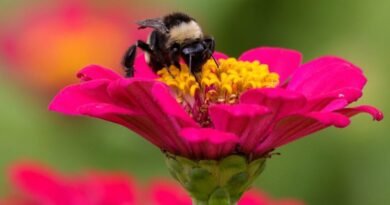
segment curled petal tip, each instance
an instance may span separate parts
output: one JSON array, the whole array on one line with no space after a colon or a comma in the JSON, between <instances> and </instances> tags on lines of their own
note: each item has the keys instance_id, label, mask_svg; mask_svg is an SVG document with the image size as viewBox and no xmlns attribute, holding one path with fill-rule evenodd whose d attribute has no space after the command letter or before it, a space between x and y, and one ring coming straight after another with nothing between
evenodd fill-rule
<instances>
[{"instance_id":1,"label":"curled petal tip","mask_svg":"<svg viewBox=\"0 0 390 205\"><path fill-rule=\"evenodd\" d=\"M371 106L359 106L357 109L361 112L365 112L371 115L374 122L375 121L379 121L383 120L384 116L383 112L376 108Z\"/></svg>"},{"instance_id":2,"label":"curled petal tip","mask_svg":"<svg viewBox=\"0 0 390 205\"><path fill-rule=\"evenodd\" d=\"M376 121L381 121L384 117L383 113L378 109L372 106L367 105L364 105L360 106L352 108L346 108L338 111L338 112L347 116L351 117L358 114L362 113L366 113L372 116L373 120Z\"/></svg>"},{"instance_id":3,"label":"curled petal tip","mask_svg":"<svg viewBox=\"0 0 390 205\"><path fill-rule=\"evenodd\" d=\"M373 116L373 120L375 121L379 121L383 120L384 116L383 112L382 112L378 110Z\"/></svg>"}]
</instances>

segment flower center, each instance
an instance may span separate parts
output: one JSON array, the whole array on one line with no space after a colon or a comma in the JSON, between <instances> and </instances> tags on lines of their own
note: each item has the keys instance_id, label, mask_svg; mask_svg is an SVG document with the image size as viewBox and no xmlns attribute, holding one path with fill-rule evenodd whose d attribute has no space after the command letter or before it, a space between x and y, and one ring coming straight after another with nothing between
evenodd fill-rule
<instances>
[{"instance_id":1,"label":"flower center","mask_svg":"<svg viewBox=\"0 0 390 205\"><path fill-rule=\"evenodd\" d=\"M238 102L240 94L249 89L258 88L275 88L279 83L279 74L269 71L268 65L262 64L258 61L249 62L247 61L240 61L234 58L227 59L219 59L219 67L213 60L209 60L204 64L200 73L193 75L186 64L182 64L180 69L174 66L160 70L157 74L161 77L159 80L170 86L178 101L193 118L205 127L210 126L210 122L207 111L209 105L214 104L233 104Z\"/></svg>"}]
</instances>

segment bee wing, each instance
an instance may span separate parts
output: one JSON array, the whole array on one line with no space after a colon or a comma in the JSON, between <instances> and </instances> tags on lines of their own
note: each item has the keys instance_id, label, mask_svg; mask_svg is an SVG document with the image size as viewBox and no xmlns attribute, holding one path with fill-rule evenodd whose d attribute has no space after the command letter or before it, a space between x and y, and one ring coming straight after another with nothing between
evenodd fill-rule
<instances>
[{"instance_id":1,"label":"bee wing","mask_svg":"<svg viewBox=\"0 0 390 205\"><path fill-rule=\"evenodd\" d=\"M168 33L169 31L167 27L165 25L162 19L160 18L157 18L153 19L148 19L140 21L137 22L138 26L139 24L139 29L149 28L153 28L160 31L160 32L164 33Z\"/></svg>"}]
</instances>

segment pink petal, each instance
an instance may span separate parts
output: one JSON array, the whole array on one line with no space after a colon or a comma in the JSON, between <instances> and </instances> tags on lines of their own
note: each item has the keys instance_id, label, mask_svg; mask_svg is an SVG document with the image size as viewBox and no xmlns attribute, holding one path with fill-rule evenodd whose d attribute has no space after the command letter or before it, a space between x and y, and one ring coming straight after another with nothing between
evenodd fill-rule
<instances>
[{"instance_id":1,"label":"pink petal","mask_svg":"<svg viewBox=\"0 0 390 205\"><path fill-rule=\"evenodd\" d=\"M253 61L257 60L261 63L266 64L269 66L270 71L278 73L280 77L280 85L282 85L291 75L298 67L301 64L302 56L298 51L287 49L282 48L262 47L258 47L260 48L255 48L247 51L242 54L238 59L245 61Z\"/></svg>"},{"instance_id":2,"label":"pink petal","mask_svg":"<svg viewBox=\"0 0 390 205\"><path fill-rule=\"evenodd\" d=\"M373 118L373 120L380 121L382 120L384 116L382 112L376 108L368 105L362 105L364 106L360 106L352 108L345 108L337 111L337 112L347 116L350 117L361 113L365 113L370 114Z\"/></svg>"},{"instance_id":3,"label":"pink petal","mask_svg":"<svg viewBox=\"0 0 390 205\"><path fill-rule=\"evenodd\" d=\"M124 174L120 173L102 174L104 173L89 173L86 177L81 188L86 194L91 201L90 205L97 204L111 205L128 204L136 204L136 188L134 182L129 177Z\"/></svg>"},{"instance_id":4,"label":"pink petal","mask_svg":"<svg viewBox=\"0 0 390 205\"><path fill-rule=\"evenodd\" d=\"M163 84L152 80L145 80L134 78L130 79L121 79L111 84L108 89L114 101L120 103L120 106L126 107L146 117L148 121L140 121L136 123L142 126L144 132L153 131L149 134L155 134L154 139L164 142L166 147L159 147L175 154L180 154L187 157L190 154L187 146L184 140L179 135L180 130L185 127L198 127L198 125L187 115L183 109L170 94L167 87Z\"/></svg>"},{"instance_id":5,"label":"pink petal","mask_svg":"<svg viewBox=\"0 0 390 205\"><path fill-rule=\"evenodd\" d=\"M233 151L239 139L236 135L220 131L210 128L185 128L180 132L181 136L187 140L192 149L193 154L193 158L200 159L217 159L223 157L227 155Z\"/></svg>"},{"instance_id":6,"label":"pink petal","mask_svg":"<svg viewBox=\"0 0 390 205\"><path fill-rule=\"evenodd\" d=\"M246 153L250 153L262 136L262 133L264 133L266 126L262 126L269 123L270 117L270 111L267 107L252 104L248 104L226 105L223 104L219 105L214 105L209 107L209 114L215 128L222 131L227 132L233 133L240 137L240 150Z\"/></svg>"},{"instance_id":7,"label":"pink petal","mask_svg":"<svg viewBox=\"0 0 390 205\"><path fill-rule=\"evenodd\" d=\"M246 191L239 202L238 201L238 205L304 205L304 203L300 201L294 199L290 199L276 200L272 199L264 193L261 192L253 189L252 190Z\"/></svg>"},{"instance_id":8,"label":"pink petal","mask_svg":"<svg viewBox=\"0 0 390 205\"><path fill-rule=\"evenodd\" d=\"M84 68L80 71L78 72L77 77L83 81L87 81L100 79L115 80L121 78L121 76L112 70L104 68L100 66L96 65L91 65Z\"/></svg>"},{"instance_id":9,"label":"pink petal","mask_svg":"<svg viewBox=\"0 0 390 205\"><path fill-rule=\"evenodd\" d=\"M271 200L268 196L263 193L252 189L253 190L246 191L238 203L238 205L271 205Z\"/></svg>"},{"instance_id":10,"label":"pink petal","mask_svg":"<svg viewBox=\"0 0 390 205\"><path fill-rule=\"evenodd\" d=\"M134 77L139 78L151 79L155 79L159 77L153 72L153 71L151 67L146 63L144 54L141 54L136 57L134 65L135 70L134 73Z\"/></svg>"},{"instance_id":11,"label":"pink petal","mask_svg":"<svg viewBox=\"0 0 390 205\"><path fill-rule=\"evenodd\" d=\"M274 113L274 119L276 120L287 115L299 112L306 104L306 99L302 94L280 88L264 88L262 89L252 89L247 91L241 95L240 99L240 103L249 104L255 104L267 107Z\"/></svg>"},{"instance_id":12,"label":"pink petal","mask_svg":"<svg viewBox=\"0 0 390 205\"><path fill-rule=\"evenodd\" d=\"M184 110L177 102L172 96L167 86L161 83L156 83L158 84L155 84L152 90L152 94L153 94L157 102L161 108L165 113L167 115L176 119L179 124L176 126L183 127L199 127L199 126Z\"/></svg>"},{"instance_id":13,"label":"pink petal","mask_svg":"<svg viewBox=\"0 0 390 205\"><path fill-rule=\"evenodd\" d=\"M96 104L90 104L83 106L79 109L80 114L89 116L119 124L130 129L146 139L150 142L156 146L161 148L167 146L166 142L159 138L160 130L155 128L154 123L155 123L144 114L133 111L129 109L110 104L98 103ZM173 149L172 147L167 150Z\"/></svg>"},{"instance_id":14,"label":"pink petal","mask_svg":"<svg viewBox=\"0 0 390 205\"><path fill-rule=\"evenodd\" d=\"M215 51L213 54L213 56L216 60L221 59L226 59L229 57L227 55L221 52Z\"/></svg>"},{"instance_id":15,"label":"pink petal","mask_svg":"<svg viewBox=\"0 0 390 205\"><path fill-rule=\"evenodd\" d=\"M347 87L349 88L344 88L340 89L321 95L309 99L305 107L304 111L308 112L319 111L326 111L328 112L343 108L349 104L350 103L357 100L358 99L362 96L362 91L358 89L355 88L351 88Z\"/></svg>"},{"instance_id":16,"label":"pink petal","mask_svg":"<svg viewBox=\"0 0 390 205\"><path fill-rule=\"evenodd\" d=\"M154 180L152 186L151 184L150 193L151 197L146 197L152 201L148 202L153 205L191 205L192 203L191 198L183 188L182 188L177 184L169 181L163 180Z\"/></svg>"},{"instance_id":17,"label":"pink petal","mask_svg":"<svg viewBox=\"0 0 390 205\"><path fill-rule=\"evenodd\" d=\"M50 171L36 165L30 164L21 164L13 167L11 171L13 183L30 198L42 204L68 205L72 200L72 195L70 195L69 190L64 180Z\"/></svg>"},{"instance_id":18,"label":"pink petal","mask_svg":"<svg viewBox=\"0 0 390 205\"><path fill-rule=\"evenodd\" d=\"M336 110L341 109L345 107L350 103L344 99L337 99L335 100L334 100L330 102L324 107L321 109L313 109L310 111L315 111L328 112L332 112Z\"/></svg>"},{"instance_id":19,"label":"pink petal","mask_svg":"<svg viewBox=\"0 0 390 205\"><path fill-rule=\"evenodd\" d=\"M80 114L86 115L101 116L114 114L126 116L141 115L141 113L138 113L130 109L111 104L103 103L91 103L79 107L79 110Z\"/></svg>"},{"instance_id":20,"label":"pink petal","mask_svg":"<svg viewBox=\"0 0 390 205\"><path fill-rule=\"evenodd\" d=\"M334 91L346 88L353 88L361 91L367 81L360 69L352 64L340 58L334 57L321 57L305 64L300 67L296 71L293 75L286 89L292 90L303 93L307 98L312 98L334 92Z\"/></svg>"},{"instance_id":21,"label":"pink petal","mask_svg":"<svg viewBox=\"0 0 390 205\"><path fill-rule=\"evenodd\" d=\"M101 80L96 80L84 82L79 84L73 85L66 87L57 94L52 101L49 106L49 110L58 112L70 115L80 115L79 107L89 104L104 103L113 103L107 92L107 88L110 82L109 80L105 79L99 79Z\"/></svg>"},{"instance_id":22,"label":"pink petal","mask_svg":"<svg viewBox=\"0 0 390 205\"><path fill-rule=\"evenodd\" d=\"M323 129L330 126L343 127L348 126L350 122L347 116L337 113L331 113L311 112L313 113L301 114L297 114L288 116L280 120L275 126L268 137L258 146L256 151L256 155L260 156L276 148L291 142L305 136Z\"/></svg>"}]
</instances>

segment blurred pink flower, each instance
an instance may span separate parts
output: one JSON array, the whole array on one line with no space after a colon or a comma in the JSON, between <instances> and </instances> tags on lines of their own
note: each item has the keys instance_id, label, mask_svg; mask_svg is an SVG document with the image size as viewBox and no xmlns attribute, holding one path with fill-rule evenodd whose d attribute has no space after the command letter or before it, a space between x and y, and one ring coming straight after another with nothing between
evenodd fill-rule
<instances>
[{"instance_id":1,"label":"blurred pink flower","mask_svg":"<svg viewBox=\"0 0 390 205\"><path fill-rule=\"evenodd\" d=\"M139 17L139 12L129 7L125 10L113 3L105 7L99 7L92 2L84 1L66 1L58 0L43 4L26 5L25 8L21 7L19 11L14 11L17 15L8 19L9 25L4 25L0 34L0 53L9 67L21 81L45 90L55 90L67 84L74 82L73 75L79 68L87 65L92 61L116 70L120 69L121 57L129 45L133 44L136 39L145 36L145 32L137 32L134 23ZM145 16L150 11L143 10ZM21 15L20 19L15 16Z\"/></svg>"},{"instance_id":2,"label":"blurred pink flower","mask_svg":"<svg viewBox=\"0 0 390 205\"><path fill-rule=\"evenodd\" d=\"M156 180L152 182L148 192L152 197L146 197L153 201L152 205L172 205L170 204L179 205L191 205L192 203L191 199L185 191L179 186L175 183L170 181L164 180ZM305 205L302 201L295 199L274 199L270 197L265 193L255 189L251 189L246 192L237 204L240 205Z\"/></svg>"},{"instance_id":3,"label":"blurred pink flower","mask_svg":"<svg viewBox=\"0 0 390 205\"><path fill-rule=\"evenodd\" d=\"M20 193L12 198L16 201L12 204L19 205L19 204L54 205L96 205L100 204L111 205L128 205L137 204L137 194L134 180L130 177L122 173L114 173L92 172L82 176L73 177L68 177L58 174L47 168L36 164L21 164L14 167L11 171L11 175L12 183L19 189Z\"/></svg>"},{"instance_id":4,"label":"blurred pink flower","mask_svg":"<svg viewBox=\"0 0 390 205\"><path fill-rule=\"evenodd\" d=\"M132 177L119 173L91 172L82 176L70 177L63 176L56 173L51 170L35 164L21 164L14 167L11 172L12 176L12 182L18 189L14 196L6 200L0 201L0 205L104 205L138 205L142 204L149 205L191 205L191 199L183 189L173 182L166 180L159 179L153 181L147 189L137 187ZM275 200L270 198L263 193L255 190L248 191L238 204L241 205L303 205L302 202L295 200Z\"/></svg>"},{"instance_id":5,"label":"blurred pink flower","mask_svg":"<svg viewBox=\"0 0 390 205\"><path fill-rule=\"evenodd\" d=\"M69 86L59 92L50 105L50 110L70 115L84 115L102 119L122 125L134 131L161 149L170 153L192 159L219 159L236 153L246 155L249 160L264 157L276 148L323 129L331 126L344 127L349 125L351 116L361 113L368 113L376 120L382 120L383 114L375 108L367 105L349 108L347 106L361 97L366 80L360 68L338 57L321 57L301 65L301 54L297 51L279 48L256 48L243 53L239 60L228 59L222 54L215 54L221 65L218 69L212 60L204 66L198 85L194 77L189 74L184 64L181 71L172 67L170 74L165 70L160 71L156 76L147 65L141 55L135 63L136 72L134 78L127 79L107 69L94 65L85 68L78 73L81 83Z\"/></svg>"}]
</instances>

